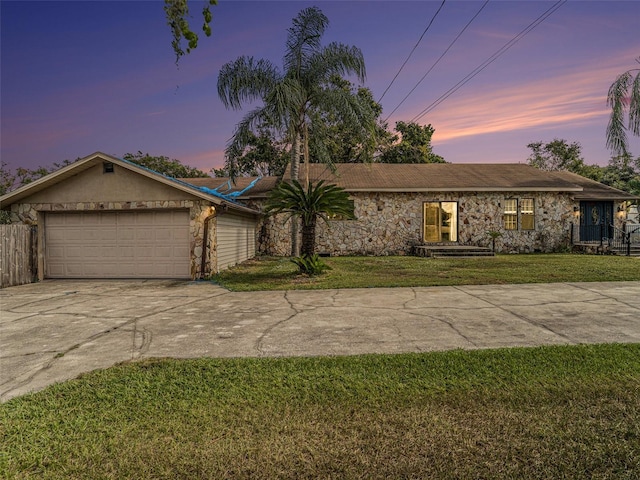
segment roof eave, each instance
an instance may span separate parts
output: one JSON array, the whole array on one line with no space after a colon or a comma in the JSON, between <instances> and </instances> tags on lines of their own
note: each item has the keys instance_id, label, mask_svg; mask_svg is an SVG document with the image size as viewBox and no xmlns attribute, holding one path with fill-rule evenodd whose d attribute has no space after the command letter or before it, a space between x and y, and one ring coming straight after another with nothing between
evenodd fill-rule
<instances>
[{"instance_id":1,"label":"roof eave","mask_svg":"<svg viewBox=\"0 0 640 480\"><path fill-rule=\"evenodd\" d=\"M448 192L534 192L581 192L584 190L580 187L575 187L571 188L563 187L522 187L518 188L498 187L470 187L448 188L444 187L432 188L347 188L343 189L348 192L374 192L397 193L425 193Z\"/></svg>"},{"instance_id":2,"label":"roof eave","mask_svg":"<svg viewBox=\"0 0 640 480\"><path fill-rule=\"evenodd\" d=\"M572 198L579 201L635 201L640 200L640 196L634 196L630 194L628 196L620 195L574 195Z\"/></svg>"},{"instance_id":3,"label":"roof eave","mask_svg":"<svg viewBox=\"0 0 640 480\"><path fill-rule=\"evenodd\" d=\"M230 208L255 215L260 214L256 210L206 193L191 185L176 180L153 171L101 152L96 152L43 177L6 194L0 198L0 204L3 209L30 195L31 195L89 168L100 160L110 162L176 189L211 202L216 205L225 205Z\"/></svg>"},{"instance_id":4,"label":"roof eave","mask_svg":"<svg viewBox=\"0 0 640 480\"><path fill-rule=\"evenodd\" d=\"M80 172L86 170L97 156L107 156L98 152L70 164L54 172L44 176L34 181L24 185L0 197L0 203L3 208L15 203L21 199L38 192L48 187L57 183L62 180L71 176L70 172L77 170Z\"/></svg>"}]
</instances>

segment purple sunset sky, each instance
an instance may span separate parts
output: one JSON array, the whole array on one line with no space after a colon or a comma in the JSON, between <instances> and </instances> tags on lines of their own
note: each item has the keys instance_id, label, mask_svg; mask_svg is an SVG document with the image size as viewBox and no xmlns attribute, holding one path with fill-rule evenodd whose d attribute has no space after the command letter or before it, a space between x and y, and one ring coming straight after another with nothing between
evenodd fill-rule
<instances>
[{"instance_id":1,"label":"purple sunset sky","mask_svg":"<svg viewBox=\"0 0 640 480\"><path fill-rule=\"evenodd\" d=\"M236 124L246 111L226 111L216 93L217 74L223 64L245 54L268 59L281 67L288 26L300 10L316 4L331 20L323 42L336 41L361 48L367 67L367 85L379 99L435 13L442 1L222 1L213 8L212 38L202 36L199 47L176 66L161 1L1 1L1 16L1 159L11 167L35 167L85 156L99 150L116 156L140 150L155 155L166 155L206 171L223 164L224 150ZM605 94L618 73L638 66L634 61L640 54L640 1L569 1L437 108L420 119L421 124L431 123L436 130L432 142L434 152L454 163L483 162L525 162L529 154L528 143L559 138L580 142L586 163L605 165L611 156L604 144L608 115ZM550 1L498 1L492 0L416 90L389 118L390 128L399 120L409 121L498 50L556 2ZM483 1L448 1L382 101L384 118L391 113L479 9ZM195 25L199 25L201 2L191 1ZM640 155L640 141L635 137L631 143L632 154Z\"/></svg>"}]
</instances>

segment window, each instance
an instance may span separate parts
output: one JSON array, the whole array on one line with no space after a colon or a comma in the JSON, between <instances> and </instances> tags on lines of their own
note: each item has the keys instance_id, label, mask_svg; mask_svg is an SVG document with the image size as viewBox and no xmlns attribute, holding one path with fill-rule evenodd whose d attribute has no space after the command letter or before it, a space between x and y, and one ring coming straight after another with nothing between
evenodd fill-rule
<instances>
[{"instance_id":1,"label":"window","mask_svg":"<svg viewBox=\"0 0 640 480\"><path fill-rule=\"evenodd\" d=\"M425 202L423 206L423 238L425 242L457 242L458 224L458 211L457 202L442 201L444 202Z\"/></svg>"},{"instance_id":2,"label":"window","mask_svg":"<svg viewBox=\"0 0 640 480\"><path fill-rule=\"evenodd\" d=\"M522 230L534 230L535 226L534 217L534 200L531 198L524 198L520 200L520 221Z\"/></svg>"},{"instance_id":3,"label":"window","mask_svg":"<svg viewBox=\"0 0 640 480\"><path fill-rule=\"evenodd\" d=\"M505 199L503 214L505 230L516 230L519 228L522 230L535 230L535 215L534 198L523 198L521 199Z\"/></svg>"},{"instance_id":4,"label":"window","mask_svg":"<svg viewBox=\"0 0 640 480\"><path fill-rule=\"evenodd\" d=\"M517 213L517 207L518 203L517 199L506 199L504 207L504 228L507 230L517 230L518 224Z\"/></svg>"}]
</instances>

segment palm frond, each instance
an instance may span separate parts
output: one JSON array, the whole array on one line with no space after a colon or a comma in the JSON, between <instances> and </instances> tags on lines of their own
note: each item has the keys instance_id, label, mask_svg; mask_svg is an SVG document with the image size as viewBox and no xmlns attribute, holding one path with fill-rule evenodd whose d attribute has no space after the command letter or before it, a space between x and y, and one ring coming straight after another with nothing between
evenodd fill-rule
<instances>
[{"instance_id":1,"label":"palm frond","mask_svg":"<svg viewBox=\"0 0 640 480\"><path fill-rule=\"evenodd\" d=\"M322 180L315 185L310 181L305 189L297 179L289 182L281 182L270 194L263 211L268 215L287 214L291 216L300 217L305 225L319 217L326 221L325 215L339 215L349 218L353 218L353 204L350 200L347 192L342 188L332 184L327 185Z\"/></svg>"},{"instance_id":2,"label":"palm frond","mask_svg":"<svg viewBox=\"0 0 640 480\"><path fill-rule=\"evenodd\" d=\"M264 107L257 107L245 115L242 119L236 126L232 137L225 150L226 163L228 164L229 175L233 181L236 177L236 161L243 153L245 149L255 137L257 131L265 125L272 126L271 119Z\"/></svg>"},{"instance_id":3,"label":"palm frond","mask_svg":"<svg viewBox=\"0 0 640 480\"><path fill-rule=\"evenodd\" d=\"M340 76L351 75L355 75L359 82L364 82L366 78L366 70L364 58L362 51L357 47L336 42L332 42L324 48L321 53L321 64L325 65L325 71L330 75L336 75Z\"/></svg>"},{"instance_id":4,"label":"palm frond","mask_svg":"<svg viewBox=\"0 0 640 480\"><path fill-rule=\"evenodd\" d=\"M270 62L264 59L256 60L252 57L242 56L237 59L224 65L219 72L217 86L219 96L225 107L237 110L241 108L243 103L263 99L280 79L281 75L276 67Z\"/></svg>"},{"instance_id":5,"label":"palm frond","mask_svg":"<svg viewBox=\"0 0 640 480\"><path fill-rule=\"evenodd\" d=\"M299 77L299 73L303 66L314 53L320 49L321 39L329 23L328 19L318 7L309 7L301 11L292 21L292 26L288 30L288 34L286 44L286 52L284 58L284 67L285 71Z\"/></svg>"},{"instance_id":6,"label":"palm frond","mask_svg":"<svg viewBox=\"0 0 640 480\"><path fill-rule=\"evenodd\" d=\"M326 88L318 91L315 101L317 108L312 111L317 115L310 114L311 124L313 126L312 137L314 147L319 154L323 151L322 145L330 134L331 130L327 129L327 121L321 117L330 117L333 123L337 122L350 131L352 143L358 145L360 153L366 158L372 157L375 149L376 129L376 115L369 102L345 89L339 88ZM331 159L319 157L317 160L324 162Z\"/></svg>"},{"instance_id":7,"label":"palm frond","mask_svg":"<svg viewBox=\"0 0 640 480\"><path fill-rule=\"evenodd\" d=\"M628 128L635 136L640 136L640 69L635 77L631 90L629 105L629 119Z\"/></svg>"},{"instance_id":8,"label":"palm frond","mask_svg":"<svg viewBox=\"0 0 640 480\"><path fill-rule=\"evenodd\" d=\"M287 77L276 84L265 98L265 109L271 118L274 125L281 125L290 135L295 132L297 117L297 113L305 102L304 90L298 81L292 78Z\"/></svg>"},{"instance_id":9,"label":"palm frond","mask_svg":"<svg viewBox=\"0 0 640 480\"><path fill-rule=\"evenodd\" d=\"M631 74L627 71L620 75L611 86L608 93L607 104L612 109L607 129L607 147L619 154L628 155L628 142L624 120L624 116L626 109L626 96L629 86L631 78Z\"/></svg>"}]
</instances>

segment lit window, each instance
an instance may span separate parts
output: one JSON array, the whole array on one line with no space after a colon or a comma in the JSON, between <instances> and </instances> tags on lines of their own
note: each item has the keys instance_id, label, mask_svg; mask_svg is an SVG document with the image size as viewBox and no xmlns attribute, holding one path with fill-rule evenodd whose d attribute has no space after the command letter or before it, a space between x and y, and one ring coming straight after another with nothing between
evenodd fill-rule
<instances>
[{"instance_id":1,"label":"lit window","mask_svg":"<svg viewBox=\"0 0 640 480\"><path fill-rule=\"evenodd\" d=\"M521 230L534 230L535 226L534 215L534 200L531 198L525 198L520 200L520 214Z\"/></svg>"},{"instance_id":2,"label":"lit window","mask_svg":"<svg viewBox=\"0 0 640 480\"><path fill-rule=\"evenodd\" d=\"M517 199L506 199L504 207L504 228L507 230L517 230Z\"/></svg>"}]
</instances>

